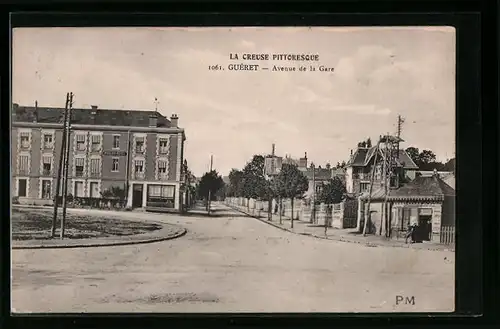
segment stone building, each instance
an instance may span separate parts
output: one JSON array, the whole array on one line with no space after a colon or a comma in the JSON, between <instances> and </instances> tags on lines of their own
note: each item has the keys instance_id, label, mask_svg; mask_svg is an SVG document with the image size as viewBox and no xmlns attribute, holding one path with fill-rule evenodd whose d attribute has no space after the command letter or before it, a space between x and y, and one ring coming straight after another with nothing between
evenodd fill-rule
<instances>
[{"instance_id":1,"label":"stone building","mask_svg":"<svg viewBox=\"0 0 500 329\"><path fill-rule=\"evenodd\" d=\"M86 109L76 108L72 110L69 160L68 193L77 198L100 198L103 192L111 191L113 187L123 189L128 206L134 208L161 209L180 211L183 198L183 175L182 170L185 136L184 130L178 126L178 118L175 114L169 119L155 111L136 111L100 109L96 106ZM13 195L18 197L20 203L51 203L55 192L63 132L64 109L51 107L25 106L13 104L12 115L12 177Z\"/></svg>"}]
</instances>

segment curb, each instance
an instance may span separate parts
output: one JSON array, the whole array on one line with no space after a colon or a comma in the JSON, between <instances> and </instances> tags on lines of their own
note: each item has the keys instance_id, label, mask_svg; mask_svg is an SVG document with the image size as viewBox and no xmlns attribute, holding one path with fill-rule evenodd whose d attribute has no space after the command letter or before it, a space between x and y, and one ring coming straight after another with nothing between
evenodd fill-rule
<instances>
[{"instance_id":1,"label":"curb","mask_svg":"<svg viewBox=\"0 0 500 329\"><path fill-rule=\"evenodd\" d=\"M187 232L188 229L182 228L174 234L167 236L131 241L113 241L105 242L73 244L71 245L67 244L55 245L46 245L38 244L40 245L20 246L11 246L11 249L15 250L38 249L58 249L81 248L101 247L116 246L121 246L143 244L165 241L170 240L184 236Z\"/></svg>"},{"instance_id":2,"label":"curb","mask_svg":"<svg viewBox=\"0 0 500 329\"><path fill-rule=\"evenodd\" d=\"M243 211L233 207L227 204L228 207L246 215L256 219L262 222L287 232L299 235L309 236L315 238L326 240L343 242L347 243L362 244L368 247L382 247L401 248L405 248L410 249L410 245L406 245L392 244L387 245L376 243L369 242L357 241L346 239L341 236L337 238L330 238L319 235L306 233L299 233L295 232L290 229L283 227L263 219L254 215L251 215ZM419 250L438 251L455 252L455 248L448 248L442 249L429 247L427 248L414 248L414 250Z\"/></svg>"}]
</instances>

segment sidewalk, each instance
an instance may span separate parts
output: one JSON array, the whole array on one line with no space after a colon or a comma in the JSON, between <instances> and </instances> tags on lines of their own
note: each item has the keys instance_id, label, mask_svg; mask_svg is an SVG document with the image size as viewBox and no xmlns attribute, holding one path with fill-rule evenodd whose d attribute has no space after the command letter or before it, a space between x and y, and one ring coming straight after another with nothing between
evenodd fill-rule
<instances>
[{"instance_id":1,"label":"sidewalk","mask_svg":"<svg viewBox=\"0 0 500 329\"><path fill-rule=\"evenodd\" d=\"M324 226L315 225L299 220L294 220L294 229L291 228L291 222L290 218L282 216L282 224L280 224L279 215L272 214L272 222L267 219L267 212L262 212L260 218L256 215L248 214L246 207L242 207L231 205L226 205L229 207L246 214L265 223L289 232L302 235L307 235L318 238L352 243L365 244L366 246L375 247L379 246L386 247L394 247L418 249L441 251L454 251L454 246L445 245L429 242L410 244L405 244L404 239L386 239L382 237L374 235L368 235L364 237L354 229L339 229L328 227L326 235Z\"/></svg>"}]
</instances>

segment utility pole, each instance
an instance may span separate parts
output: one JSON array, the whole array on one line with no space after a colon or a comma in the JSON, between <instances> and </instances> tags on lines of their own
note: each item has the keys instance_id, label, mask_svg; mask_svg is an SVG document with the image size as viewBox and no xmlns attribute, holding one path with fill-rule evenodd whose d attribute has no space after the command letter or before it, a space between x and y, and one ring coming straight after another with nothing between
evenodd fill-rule
<instances>
[{"instance_id":1,"label":"utility pole","mask_svg":"<svg viewBox=\"0 0 500 329\"><path fill-rule=\"evenodd\" d=\"M69 167L69 157L70 145L69 145L71 130L71 121L73 101L73 95L72 91L69 95L69 100L68 113L66 138L65 153L66 153L64 161L64 168L63 170L64 174L63 197L61 227L60 236L61 240L64 239L65 227L66 216L67 200L68 175Z\"/></svg>"},{"instance_id":2,"label":"utility pole","mask_svg":"<svg viewBox=\"0 0 500 329\"><path fill-rule=\"evenodd\" d=\"M68 117L69 97L69 93L67 93L65 107L64 112L63 127L63 131L61 143L61 148L57 176L56 187L56 191L54 197L54 207L52 223L51 232L51 237L54 238L55 236L57 222L58 204L58 198L61 187L61 181L63 169L65 155L66 141L66 122Z\"/></svg>"},{"instance_id":3,"label":"utility pole","mask_svg":"<svg viewBox=\"0 0 500 329\"><path fill-rule=\"evenodd\" d=\"M365 210L364 219L363 236L366 236L367 227L368 225L368 221L371 220L370 205L371 207L371 197L373 189L373 184L375 173L378 156L378 154L380 151L381 135L377 144L375 150L374 162L372 166L372 170L371 174L369 192L368 198L367 209Z\"/></svg>"},{"instance_id":4,"label":"utility pole","mask_svg":"<svg viewBox=\"0 0 500 329\"><path fill-rule=\"evenodd\" d=\"M272 221L273 201L273 196L271 192L272 186L271 188L272 178L275 174L275 145L273 142L272 146L271 159L271 165L270 172L267 176L267 178L269 185L269 190L267 191L269 196L268 205L268 221Z\"/></svg>"},{"instance_id":5,"label":"utility pole","mask_svg":"<svg viewBox=\"0 0 500 329\"><path fill-rule=\"evenodd\" d=\"M316 224L316 209L315 205L316 199L316 193L315 174L315 164L313 163L311 163L312 173L312 202L311 207L312 205L311 214L311 221L310 219L311 224Z\"/></svg>"},{"instance_id":6,"label":"utility pole","mask_svg":"<svg viewBox=\"0 0 500 329\"><path fill-rule=\"evenodd\" d=\"M211 196L211 190L209 186L208 196L207 209L208 214L210 215ZM210 173L212 172L213 162L213 155L211 155L210 162Z\"/></svg>"}]
</instances>

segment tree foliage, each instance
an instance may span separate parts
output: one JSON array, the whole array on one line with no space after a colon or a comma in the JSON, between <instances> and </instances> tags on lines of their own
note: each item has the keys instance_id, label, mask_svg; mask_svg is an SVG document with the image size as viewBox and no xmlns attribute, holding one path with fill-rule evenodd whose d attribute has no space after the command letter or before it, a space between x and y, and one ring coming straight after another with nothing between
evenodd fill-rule
<instances>
[{"instance_id":1,"label":"tree foliage","mask_svg":"<svg viewBox=\"0 0 500 329\"><path fill-rule=\"evenodd\" d=\"M366 140L359 142L358 143L358 147L368 148L372 147L372 142L370 137L369 136Z\"/></svg>"},{"instance_id":2,"label":"tree foliage","mask_svg":"<svg viewBox=\"0 0 500 329\"><path fill-rule=\"evenodd\" d=\"M323 185L323 190L318 194L317 200L322 203L329 204L333 204L340 203L344 198L347 192L345 187L343 183L339 177L335 177L328 182L328 183Z\"/></svg>"},{"instance_id":3,"label":"tree foliage","mask_svg":"<svg viewBox=\"0 0 500 329\"><path fill-rule=\"evenodd\" d=\"M255 199L265 199L268 193L268 189L269 185L264 176L264 157L260 155L254 155L251 161L247 163L242 172L241 192L242 196L248 199L252 198Z\"/></svg>"},{"instance_id":4,"label":"tree foliage","mask_svg":"<svg viewBox=\"0 0 500 329\"><path fill-rule=\"evenodd\" d=\"M228 196L235 197L239 197L243 196L242 184L243 178L243 172L239 170L233 168L229 174L229 182L228 191L227 189Z\"/></svg>"},{"instance_id":5,"label":"tree foliage","mask_svg":"<svg viewBox=\"0 0 500 329\"><path fill-rule=\"evenodd\" d=\"M198 196L208 199L209 191L212 197L216 195L218 191L224 187L224 183L222 177L214 170L210 171L212 172L208 172L203 175L198 185Z\"/></svg>"},{"instance_id":6,"label":"tree foliage","mask_svg":"<svg viewBox=\"0 0 500 329\"><path fill-rule=\"evenodd\" d=\"M424 150L420 151L417 147L409 147L405 150L409 156L413 161L419 168L420 170L429 171L435 170L442 171L450 171L455 172L455 158L450 159L445 163L440 162L436 160L436 155L430 150Z\"/></svg>"},{"instance_id":7,"label":"tree foliage","mask_svg":"<svg viewBox=\"0 0 500 329\"><path fill-rule=\"evenodd\" d=\"M301 198L308 189L308 180L303 173L299 170L297 166L292 164L283 164L280 172L276 178L276 182L273 184L276 191L279 196L283 198Z\"/></svg>"}]
</instances>

